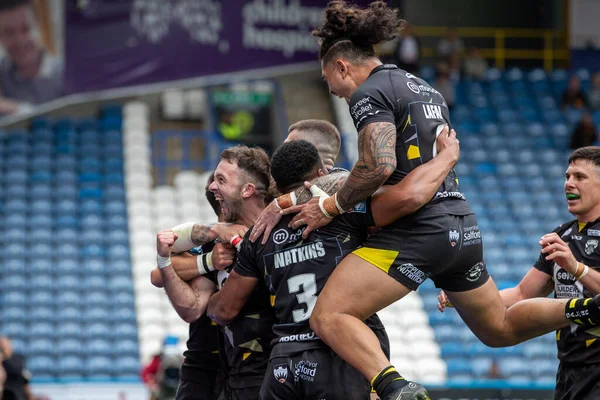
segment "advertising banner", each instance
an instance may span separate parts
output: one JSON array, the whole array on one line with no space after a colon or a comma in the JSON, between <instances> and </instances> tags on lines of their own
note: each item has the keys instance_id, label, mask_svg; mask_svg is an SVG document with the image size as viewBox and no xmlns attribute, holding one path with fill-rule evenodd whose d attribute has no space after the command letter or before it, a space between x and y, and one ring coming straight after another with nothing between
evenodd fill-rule
<instances>
[{"instance_id":1,"label":"advertising banner","mask_svg":"<svg viewBox=\"0 0 600 400\"><path fill-rule=\"evenodd\" d=\"M82 1L68 0L66 10L65 48L66 66L65 84L68 92L80 92L173 80L312 61L317 62L318 46L315 38L311 36L311 30L322 22L326 0L122 0L92 0Z\"/></svg>"}]
</instances>

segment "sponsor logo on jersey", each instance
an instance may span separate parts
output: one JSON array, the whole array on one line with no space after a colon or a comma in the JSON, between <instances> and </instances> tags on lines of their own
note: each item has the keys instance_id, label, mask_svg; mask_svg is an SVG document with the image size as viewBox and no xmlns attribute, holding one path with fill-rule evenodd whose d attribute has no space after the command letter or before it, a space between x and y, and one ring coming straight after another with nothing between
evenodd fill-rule
<instances>
[{"instance_id":1,"label":"sponsor logo on jersey","mask_svg":"<svg viewBox=\"0 0 600 400\"><path fill-rule=\"evenodd\" d=\"M587 234L589 236L600 237L600 230L592 229L588 229Z\"/></svg>"},{"instance_id":2,"label":"sponsor logo on jersey","mask_svg":"<svg viewBox=\"0 0 600 400\"><path fill-rule=\"evenodd\" d=\"M572 231L574 229L570 228L564 232L561 236L561 237L565 237L569 235Z\"/></svg>"},{"instance_id":3,"label":"sponsor logo on jersey","mask_svg":"<svg viewBox=\"0 0 600 400\"><path fill-rule=\"evenodd\" d=\"M586 255L590 255L595 251L598 246L599 242L598 240L591 239L586 242L585 251Z\"/></svg>"},{"instance_id":4,"label":"sponsor logo on jersey","mask_svg":"<svg viewBox=\"0 0 600 400\"><path fill-rule=\"evenodd\" d=\"M357 120L366 112L371 111L373 110L373 106L370 102L370 97L365 97L357 102L354 106L351 107L350 111L354 119Z\"/></svg>"},{"instance_id":5,"label":"sponsor logo on jersey","mask_svg":"<svg viewBox=\"0 0 600 400\"><path fill-rule=\"evenodd\" d=\"M559 266L555 262L554 274L555 288L555 292L556 298L579 298L583 297L582 286L580 282L578 282L574 276Z\"/></svg>"},{"instance_id":6,"label":"sponsor logo on jersey","mask_svg":"<svg viewBox=\"0 0 600 400\"><path fill-rule=\"evenodd\" d=\"M405 76L410 79L416 79L417 77L411 73L406 73Z\"/></svg>"},{"instance_id":7,"label":"sponsor logo on jersey","mask_svg":"<svg viewBox=\"0 0 600 400\"><path fill-rule=\"evenodd\" d=\"M300 360L295 366L295 378L296 382L300 380L304 380L309 382L313 382L317 372L318 363L306 360Z\"/></svg>"},{"instance_id":8,"label":"sponsor logo on jersey","mask_svg":"<svg viewBox=\"0 0 600 400\"><path fill-rule=\"evenodd\" d=\"M451 229L449 232L449 241L451 246L454 247L458 242L460 238L460 234L458 230L454 229Z\"/></svg>"},{"instance_id":9,"label":"sponsor logo on jersey","mask_svg":"<svg viewBox=\"0 0 600 400\"><path fill-rule=\"evenodd\" d=\"M427 119L443 120L443 114L442 116L441 106L432 104L424 104L422 105L424 114Z\"/></svg>"},{"instance_id":10,"label":"sponsor logo on jersey","mask_svg":"<svg viewBox=\"0 0 600 400\"><path fill-rule=\"evenodd\" d=\"M297 334L285 336L281 337L279 340L280 343L293 342L311 341L320 339L313 331L309 333Z\"/></svg>"},{"instance_id":11,"label":"sponsor logo on jersey","mask_svg":"<svg viewBox=\"0 0 600 400\"><path fill-rule=\"evenodd\" d=\"M571 235L571 239L574 240L580 241L584 238L580 235Z\"/></svg>"},{"instance_id":12,"label":"sponsor logo on jersey","mask_svg":"<svg viewBox=\"0 0 600 400\"><path fill-rule=\"evenodd\" d=\"M279 244L281 244L285 242L289 239L289 233L287 229L281 229L277 230L273 235L273 239L274 243Z\"/></svg>"},{"instance_id":13,"label":"sponsor logo on jersey","mask_svg":"<svg viewBox=\"0 0 600 400\"><path fill-rule=\"evenodd\" d=\"M482 242L481 237L481 233L479 228L476 224L475 226L471 226L466 228L464 228L463 239L463 244L464 246L468 246L472 245L479 244Z\"/></svg>"},{"instance_id":14,"label":"sponsor logo on jersey","mask_svg":"<svg viewBox=\"0 0 600 400\"><path fill-rule=\"evenodd\" d=\"M322 257L326 254L323 243L319 241L317 242L311 243L301 246L278 252L274 254L274 265L276 269L286 267L293 263L301 262Z\"/></svg>"},{"instance_id":15,"label":"sponsor logo on jersey","mask_svg":"<svg viewBox=\"0 0 600 400\"><path fill-rule=\"evenodd\" d=\"M407 82L407 85L410 90L415 93L418 94L420 93L420 89L418 85L413 82L409 82L411 81Z\"/></svg>"},{"instance_id":16,"label":"sponsor logo on jersey","mask_svg":"<svg viewBox=\"0 0 600 400\"><path fill-rule=\"evenodd\" d=\"M273 373L276 380L277 380L281 383L283 383L287 380L288 372L288 368L286 364L278 364L273 366Z\"/></svg>"},{"instance_id":17,"label":"sponsor logo on jersey","mask_svg":"<svg viewBox=\"0 0 600 400\"><path fill-rule=\"evenodd\" d=\"M429 273L425 273L410 263L405 263L398 267L399 272L403 274L404 276L418 284L423 283L430 275Z\"/></svg>"},{"instance_id":18,"label":"sponsor logo on jersey","mask_svg":"<svg viewBox=\"0 0 600 400\"><path fill-rule=\"evenodd\" d=\"M446 192L437 192L434 197L434 199L449 198L455 198L463 200L466 200L466 197L460 192L452 191L454 192L448 192L444 191Z\"/></svg>"},{"instance_id":19,"label":"sponsor logo on jersey","mask_svg":"<svg viewBox=\"0 0 600 400\"><path fill-rule=\"evenodd\" d=\"M485 268L485 263L483 262L479 262L473 266L465 275L467 280L471 282L474 282L478 280L483 272Z\"/></svg>"}]
</instances>

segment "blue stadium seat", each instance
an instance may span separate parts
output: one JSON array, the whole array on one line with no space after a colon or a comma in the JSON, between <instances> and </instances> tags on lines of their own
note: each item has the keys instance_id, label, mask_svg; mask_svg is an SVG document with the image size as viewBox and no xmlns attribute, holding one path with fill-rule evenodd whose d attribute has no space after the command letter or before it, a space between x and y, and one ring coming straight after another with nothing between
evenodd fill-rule
<instances>
[{"instance_id":1,"label":"blue stadium seat","mask_svg":"<svg viewBox=\"0 0 600 400\"><path fill-rule=\"evenodd\" d=\"M106 225L107 229L111 230L116 229L122 230L123 229L127 229L127 219L125 218L121 215L113 215L108 217L108 220Z\"/></svg>"},{"instance_id":2,"label":"blue stadium seat","mask_svg":"<svg viewBox=\"0 0 600 400\"><path fill-rule=\"evenodd\" d=\"M112 172L121 173L123 172L123 163L122 158L108 158L104 163L104 172L109 173L114 173Z\"/></svg>"},{"instance_id":3,"label":"blue stadium seat","mask_svg":"<svg viewBox=\"0 0 600 400\"><path fill-rule=\"evenodd\" d=\"M111 243L127 243L128 241L128 236L129 236L126 230L111 230L108 234L107 240Z\"/></svg>"},{"instance_id":4,"label":"blue stadium seat","mask_svg":"<svg viewBox=\"0 0 600 400\"><path fill-rule=\"evenodd\" d=\"M57 346L57 353L63 355L73 355L82 354L85 350L87 353L87 349L84 349L81 341L77 339L69 338L65 338L67 339L62 339L58 341Z\"/></svg>"},{"instance_id":5,"label":"blue stadium seat","mask_svg":"<svg viewBox=\"0 0 600 400\"><path fill-rule=\"evenodd\" d=\"M88 213L80 219L80 226L84 229L102 229L104 226L105 221L99 216L98 215L90 214Z\"/></svg>"},{"instance_id":6,"label":"blue stadium seat","mask_svg":"<svg viewBox=\"0 0 600 400\"><path fill-rule=\"evenodd\" d=\"M6 187L4 193L2 193L7 200L12 199L17 199L21 201L27 196L28 191L27 187L24 182L11 182L10 185ZM8 210L12 213L13 211Z\"/></svg>"},{"instance_id":7,"label":"blue stadium seat","mask_svg":"<svg viewBox=\"0 0 600 400\"><path fill-rule=\"evenodd\" d=\"M135 340L120 340L115 343L114 353L119 355L128 356L139 357L139 346Z\"/></svg>"},{"instance_id":8,"label":"blue stadium seat","mask_svg":"<svg viewBox=\"0 0 600 400\"><path fill-rule=\"evenodd\" d=\"M9 200L4 203L3 205L3 209L5 213L24 213L28 211L28 204L26 201L18 199L12 199L14 200Z\"/></svg>"},{"instance_id":9,"label":"blue stadium seat","mask_svg":"<svg viewBox=\"0 0 600 400\"><path fill-rule=\"evenodd\" d=\"M4 323L3 326L3 335L9 337L23 337L26 333L27 335L27 329L25 324L24 323L16 322L12 322L8 323Z\"/></svg>"},{"instance_id":10,"label":"blue stadium seat","mask_svg":"<svg viewBox=\"0 0 600 400\"><path fill-rule=\"evenodd\" d=\"M116 244L111 246L108 248L108 258L111 260L125 260L129 261L130 259L129 250L128 246L120 244Z\"/></svg>"},{"instance_id":11,"label":"blue stadium seat","mask_svg":"<svg viewBox=\"0 0 600 400\"><path fill-rule=\"evenodd\" d=\"M134 311L130 308L121 308L116 310L116 312L113 312L113 320L118 323L131 323L135 324L136 322L136 315Z\"/></svg>"},{"instance_id":12,"label":"blue stadium seat","mask_svg":"<svg viewBox=\"0 0 600 400\"><path fill-rule=\"evenodd\" d=\"M2 288L8 290L23 290L30 285L28 283L24 276L18 275L14 275L10 276L5 276L2 280Z\"/></svg>"},{"instance_id":13,"label":"blue stadium seat","mask_svg":"<svg viewBox=\"0 0 600 400\"><path fill-rule=\"evenodd\" d=\"M87 309L83 316L83 320L88 323L99 322L104 323L112 319L112 314L108 312L105 308L101 307L93 307Z\"/></svg>"},{"instance_id":14,"label":"blue stadium seat","mask_svg":"<svg viewBox=\"0 0 600 400\"><path fill-rule=\"evenodd\" d=\"M72 322L68 322L64 323L58 324L56 332L57 332L57 337L61 338L61 340L64 338L72 338L77 339L83 337L83 331L80 324Z\"/></svg>"},{"instance_id":15,"label":"blue stadium seat","mask_svg":"<svg viewBox=\"0 0 600 400\"><path fill-rule=\"evenodd\" d=\"M508 356L499 359L498 363L501 371L507 375L525 375L529 373L531 367L528 363L524 363L522 358L518 357Z\"/></svg>"},{"instance_id":16,"label":"blue stadium seat","mask_svg":"<svg viewBox=\"0 0 600 400\"><path fill-rule=\"evenodd\" d=\"M82 143L77 152L80 157L100 157L101 155L101 150L99 146L97 144L84 142L85 143Z\"/></svg>"},{"instance_id":17,"label":"blue stadium seat","mask_svg":"<svg viewBox=\"0 0 600 400\"><path fill-rule=\"evenodd\" d=\"M113 260L115 261L111 261L111 263L110 270L114 272L115 273L123 274L124 273L131 273L131 268L130 261L128 260Z\"/></svg>"},{"instance_id":18,"label":"blue stadium seat","mask_svg":"<svg viewBox=\"0 0 600 400\"><path fill-rule=\"evenodd\" d=\"M26 247L22 244L13 243L6 245L4 249L5 254L9 259L14 258L21 258L24 256L23 255L27 254Z\"/></svg>"},{"instance_id":19,"label":"blue stadium seat","mask_svg":"<svg viewBox=\"0 0 600 400\"><path fill-rule=\"evenodd\" d=\"M104 133L103 137L102 135L103 143L106 145L121 145L122 143L122 136L120 131L116 130L112 130Z\"/></svg>"},{"instance_id":20,"label":"blue stadium seat","mask_svg":"<svg viewBox=\"0 0 600 400\"><path fill-rule=\"evenodd\" d=\"M31 354L42 355L52 355L56 354L56 348L54 342L47 338L33 338L29 343L28 347Z\"/></svg>"},{"instance_id":21,"label":"blue stadium seat","mask_svg":"<svg viewBox=\"0 0 600 400\"><path fill-rule=\"evenodd\" d=\"M50 245L46 244L35 244L29 248L28 252L31 258L42 258L47 257L53 254L53 249Z\"/></svg>"},{"instance_id":22,"label":"blue stadium seat","mask_svg":"<svg viewBox=\"0 0 600 400\"><path fill-rule=\"evenodd\" d=\"M8 274L24 274L25 272L25 260L21 259L22 258L16 259L12 258L14 259L8 259L3 265L2 271Z\"/></svg>"},{"instance_id":23,"label":"blue stadium seat","mask_svg":"<svg viewBox=\"0 0 600 400\"><path fill-rule=\"evenodd\" d=\"M51 323L47 322L33 322L30 326L27 332L24 332L20 334L27 333L33 338L47 337L48 338L54 338L55 336L60 337L60 335L56 336L58 332L56 328L60 329L61 323L57 327Z\"/></svg>"},{"instance_id":24,"label":"blue stadium seat","mask_svg":"<svg viewBox=\"0 0 600 400\"><path fill-rule=\"evenodd\" d=\"M108 301L108 299L105 293L100 291L97 291L93 292L89 292L87 296L86 297L86 301L89 306L101 306L105 305Z\"/></svg>"},{"instance_id":25,"label":"blue stadium seat","mask_svg":"<svg viewBox=\"0 0 600 400\"><path fill-rule=\"evenodd\" d=\"M135 303L133 295L129 293L118 293L114 295L112 300L114 305L118 307L133 307Z\"/></svg>"},{"instance_id":26,"label":"blue stadium seat","mask_svg":"<svg viewBox=\"0 0 600 400\"><path fill-rule=\"evenodd\" d=\"M93 356L109 356L113 351L113 347L111 343L106 339L91 339L86 342L85 347L86 353L87 353Z\"/></svg>"},{"instance_id":27,"label":"blue stadium seat","mask_svg":"<svg viewBox=\"0 0 600 400\"><path fill-rule=\"evenodd\" d=\"M99 276L88 276L81 282L86 291L100 291L106 289L110 284L103 278Z\"/></svg>"},{"instance_id":28,"label":"blue stadium seat","mask_svg":"<svg viewBox=\"0 0 600 400\"><path fill-rule=\"evenodd\" d=\"M29 220L31 226L35 226L38 229L46 229L50 230L51 229L53 224L53 220L51 216L51 214L32 214L30 219Z\"/></svg>"},{"instance_id":29,"label":"blue stadium seat","mask_svg":"<svg viewBox=\"0 0 600 400\"><path fill-rule=\"evenodd\" d=\"M110 270L106 264L107 264L105 260L101 259L86 259L84 264L85 268L85 274L91 277L103 277L106 271L111 271L118 273L111 265Z\"/></svg>"},{"instance_id":30,"label":"blue stadium seat","mask_svg":"<svg viewBox=\"0 0 600 400\"><path fill-rule=\"evenodd\" d=\"M28 194L31 200L36 199L50 199L52 194L52 188L49 184L45 183L34 183L29 190Z\"/></svg>"},{"instance_id":31,"label":"blue stadium seat","mask_svg":"<svg viewBox=\"0 0 600 400\"><path fill-rule=\"evenodd\" d=\"M38 307L34 307L31 311L30 314L33 321L52 322L56 320L56 315L53 309L46 306L42 306Z\"/></svg>"},{"instance_id":32,"label":"blue stadium seat","mask_svg":"<svg viewBox=\"0 0 600 400\"><path fill-rule=\"evenodd\" d=\"M100 173L94 172L83 172L79 174L79 182L82 183L100 183L102 180L102 176Z\"/></svg>"},{"instance_id":33,"label":"blue stadium seat","mask_svg":"<svg viewBox=\"0 0 600 400\"><path fill-rule=\"evenodd\" d=\"M82 299L81 298L78 292L73 290L67 291L59 292L57 296L57 303L65 307L68 306L78 307Z\"/></svg>"},{"instance_id":34,"label":"blue stadium seat","mask_svg":"<svg viewBox=\"0 0 600 400\"><path fill-rule=\"evenodd\" d=\"M70 275L61 275L55 282L55 286L59 292L67 291L76 291L81 288L80 281L76 276Z\"/></svg>"},{"instance_id":35,"label":"blue stadium seat","mask_svg":"<svg viewBox=\"0 0 600 400\"><path fill-rule=\"evenodd\" d=\"M70 355L59 358L58 364L58 368L62 374L81 373L84 368L84 363L81 357L79 357L74 355Z\"/></svg>"},{"instance_id":36,"label":"blue stadium seat","mask_svg":"<svg viewBox=\"0 0 600 400\"><path fill-rule=\"evenodd\" d=\"M54 358L49 356L43 356L34 356L29 358L27 364L28 369L33 375L40 374L51 374L56 372L56 362Z\"/></svg>"},{"instance_id":37,"label":"blue stadium seat","mask_svg":"<svg viewBox=\"0 0 600 400\"><path fill-rule=\"evenodd\" d=\"M126 339L135 340L137 337L137 330L135 324L125 323L116 324L114 329L114 333L117 339L120 340Z\"/></svg>"},{"instance_id":38,"label":"blue stadium seat","mask_svg":"<svg viewBox=\"0 0 600 400\"><path fill-rule=\"evenodd\" d=\"M94 243L92 244L88 244L83 246L81 249L80 253L82 258L88 258L104 257L106 253L106 251L104 247Z\"/></svg>"},{"instance_id":39,"label":"blue stadium seat","mask_svg":"<svg viewBox=\"0 0 600 400\"><path fill-rule=\"evenodd\" d=\"M68 241L63 244L59 245L56 249L63 259L76 259L79 255L79 247L72 243L77 241L76 237L72 241ZM69 231L65 230L60 231L66 236Z\"/></svg>"},{"instance_id":40,"label":"blue stadium seat","mask_svg":"<svg viewBox=\"0 0 600 400\"><path fill-rule=\"evenodd\" d=\"M117 373L122 375L131 374L135 374L139 373L140 369L140 363L138 357L127 356L117 358L116 363L116 369Z\"/></svg>"},{"instance_id":41,"label":"blue stadium seat","mask_svg":"<svg viewBox=\"0 0 600 400\"><path fill-rule=\"evenodd\" d=\"M446 360L448 375L452 376L454 374L464 373L468 373L471 371L471 367L469 363L466 358L459 357L457 358L451 358Z\"/></svg>"},{"instance_id":42,"label":"blue stadium seat","mask_svg":"<svg viewBox=\"0 0 600 400\"><path fill-rule=\"evenodd\" d=\"M104 182L107 184L123 184L124 182L124 177L122 173L118 172L119 173L110 173L105 175L104 178Z\"/></svg>"},{"instance_id":43,"label":"blue stadium seat","mask_svg":"<svg viewBox=\"0 0 600 400\"><path fill-rule=\"evenodd\" d=\"M115 186L114 184L110 184L112 185L106 187L104 192L105 200L108 201L122 201L125 197L125 193L123 187L119 185L120 186Z\"/></svg>"},{"instance_id":44,"label":"blue stadium seat","mask_svg":"<svg viewBox=\"0 0 600 400\"><path fill-rule=\"evenodd\" d=\"M109 374L114 372L114 367L113 363L111 359L107 357L97 356L88 358L85 364L85 370L88 375Z\"/></svg>"},{"instance_id":45,"label":"blue stadium seat","mask_svg":"<svg viewBox=\"0 0 600 400\"><path fill-rule=\"evenodd\" d=\"M0 314L1 321L4 323L8 323L15 322L21 323L26 322L29 318L24 307L11 305L10 307L4 307Z\"/></svg>"},{"instance_id":46,"label":"blue stadium seat","mask_svg":"<svg viewBox=\"0 0 600 400\"><path fill-rule=\"evenodd\" d=\"M7 242L23 242L27 240L27 232L22 228L14 227L16 228L10 228L4 232L4 241Z\"/></svg>"},{"instance_id":47,"label":"blue stadium seat","mask_svg":"<svg viewBox=\"0 0 600 400\"><path fill-rule=\"evenodd\" d=\"M112 335L111 328L104 323L95 322L87 325L86 330L86 334L88 337L107 338Z\"/></svg>"},{"instance_id":48,"label":"blue stadium seat","mask_svg":"<svg viewBox=\"0 0 600 400\"><path fill-rule=\"evenodd\" d=\"M82 314L79 308L75 307L61 307L58 312L57 315L58 320L62 322L71 322L80 323L82 320Z\"/></svg>"},{"instance_id":49,"label":"blue stadium seat","mask_svg":"<svg viewBox=\"0 0 600 400\"><path fill-rule=\"evenodd\" d=\"M7 157L4 161L4 165L8 165L11 167L11 171L8 172L5 177L5 181L14 181L14 179L8 179L8 177L11 173L19 171L23 171L23 172L27 170L29 166L29 161L27 157L21 154L16 154L12 155L7 153Z\"/></svg>"},{"instance_id":50,"label":"blue stadium seat","mask_svg":"<svg viewBox=\"0 0 600 400\"><path fill-rule=\"evenodd\" d=\"M47 280L50 273L54 270L54 266L52 262L46 257L40 259L35 259L28 263L28 270L32 273L37 275L35 276L40 276L39 280L32 279L32 286L40 288L43 286L50 288L51 282L46 282L42 283L41 280ZM39 284L41 286L36 286Z\"/></svg>"}]
</instances>

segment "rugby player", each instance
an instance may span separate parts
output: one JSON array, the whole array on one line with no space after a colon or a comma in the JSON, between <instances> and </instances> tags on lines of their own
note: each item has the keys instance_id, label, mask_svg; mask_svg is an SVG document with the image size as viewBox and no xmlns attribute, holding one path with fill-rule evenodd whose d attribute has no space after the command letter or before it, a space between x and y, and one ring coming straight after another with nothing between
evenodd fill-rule
<instances>
[{"instance_id":1,"label":"rugby player","mask_svg":"<svg viewBox=\"0 0 600 400\"><path fill-rule=\"evenodd\" d=\"M472 331L488 346L509 346L578 321L581 315L589 315L595 323L600 322L599 298L592 301L576 300L571 309L566 300L538 299L521 302L506 310L483 261L482 242L476 218L459 189L456 175L452 169L429 203L418 211L403 218L390 212L390 222L339 264L329 279L314 308L310 321L314 332L337 353L366 377L383 400L428 399L427 391L421 385L404 380L385 357L374 334L363 322L366 318L405 296L430 277L446 293ZM422 80L393 65L383 65L375 55L373 45L393 38L401 23L396 13L382 1L371 2L366 10L340 1L331 1L325 11L325 23L312 33L321 39L320 59L323 79L327 81L331 93L347 100L358 132L359 159L345 183L333 197L320 196L308 202L290 224L293 229L307 224L303 237L320 228L368 197L381 186L398 183L412 170L436 156L435 140L443 125L449 123L448 106L442 95Z\"/></svg>"},{"instance_id":2,"label":"rugby player","mask_svg":"<svg viewBox=\"0 0 600 400\"><path fill-rule=\"evenodd\" d=\"M226 398L235 400L240 399L257 399L268 360L272 335L272 311L265 288L258 288L243 311L229 326L223 328L224 341L224 353L227 359L228 378L225 386ZM215 171L215 179L208 188L215 194L225 221L236 222L248 228L264 208L270 179L268 157L262 149L237 146L222 151L221 160ZM186 250L204 240L209 241L214 240L211 228L192 223L179 226L176 230L163 231L158 234L158 262L162 272L166 269L176 275L171 266L170 254L174 250ZM228 270L210 272L204 280L205 289L182 305L193 307L195 312L203 315L208 298L215 290L223 287L228 275ZM221 239L231 240L231 236L225 236ZM202 266L203 272L207 272L208 267ZM164 273L163 280L167 284Z\"/></svg>"},{"instance_id":3,"label":"rugby player","mask_svg":"<svg viewBox=\"0 0 600 400\"><path fill-rule=\"evenodd\" d=\"M237 263L224 289L212 297L208 309L209 316L223 325L235 317L244 304L248 296L263 278L270 291L276 314L275 339L270 363L261 394L262 399L314 398L341 399L366 398L370 390L369 382L325 347L309 328L308 320L317 298L326 280L341 258L358 246L365 238L367 227L375 224L368 210L370 203L363 203L351 213L321 231L312 233L307 242L301 239L302 229L291 231L287 227L291 217L282 220L266 246L244 241L240 250ZM432 196L447 173L458 159L458 142L455 138L455 131L448 137L447 128L439 140L444 142L444 151L431 165L445 172L437 174L437 182L428 183L420 174L424 166L415 170L402 182L387 193L400 203L399 208L403 209L407 214L417 209ZM280 192L286 193L302 185L303 181L316 178L318 174L319 157L314 146L304 141L284 143L272 158L272 174ZM330 191L335 191L347 176L342 173L318 178L319 185ZM378 336L384 353L388 345L387 338L383 341L382 327L377 318L369 318L369 325ZM416 193L422 193L425 197L421 204L413 206L414 202L401 201ZM313 256L300 256L302 250ZM381 214L376 213L374 218L381 220ZM303 257L302 262L294 257Z\"/></svg>"},{"instance_id":4,"label":"rugby player","mask_svg":"<svg viewBox=\"0 0 600 400\"><path fill-rule=\"evenodd\" d=\"M554 291L554 298L571 298L592 297L600 292L600 147L584 147L573 152L569 159L564 189L568 203L568 210L577 218L561 225L552 232L543 236L540 241L542 253L533 267L516 287L499 291L505 307L509 307L522 300L547 296ZM558 351L559 365L555 395L555 400L583 400L600 398L600 329L574 324L558 330L556 335ZM443 291L439 296L440 303L438 307L443 313L447 299Z\"/></svg>"}]
</instances>

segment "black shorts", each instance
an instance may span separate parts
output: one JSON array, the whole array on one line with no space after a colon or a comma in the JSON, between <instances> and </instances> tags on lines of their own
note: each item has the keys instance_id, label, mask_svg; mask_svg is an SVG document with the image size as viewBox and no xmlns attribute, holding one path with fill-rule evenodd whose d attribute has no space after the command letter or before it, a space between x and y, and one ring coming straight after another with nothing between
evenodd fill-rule
<instances>
[{"instance_id":1,"label":"black shorts","mask_svg":"<svg viewBox=\"0 0 600 400\"><path fill-rule=\"evenodd\" d=\"M567 365L561 362L557 374L557 381L554 400L593 400L600 399L600 364L591 364L579 366Z\"/></svg>"},{"instance_id":2,"label":"black shorts","mask_svg":"<svg viewBox=\"0 0 600 400\"><path fill-rule=\"evenodd\" d=\"M364 245L352 253L376 266L410 289L415 290L428 278L432 279L437 287L447 291L458 292L471 290L481 286L490 278L483 260L483 248L481 234L474 214L462 215L440 214L429 215L423 213L396 222L383 228L365 241Z\"/></svg>"},{"instance_id":3,"label":"black shorts","mask_svg":"<svg viewBox=\"0 0 600 400\"><path fill-rule=\"evenodd\" d=\"M319 400L323 399L332 400L369 400L371 391L370 383L355 369L338 356L329 347L304 351L293 356L284 357L276 356L270 360L261 391L261 400L300 400L309 399Z\"/></svg>"},{"instance_id":4,"label":"black shorts","mask_svg":"<svg viewBox=\"0 0 600 400\"><path fill-rule=\"evenodd\" d=\"M202 383L181 379L179 385L175 399L178 400L202 400L206 399L211 400L216 400L222 390L222 385L219 387L215 384Z\"/></svg>"}]
</instances>

